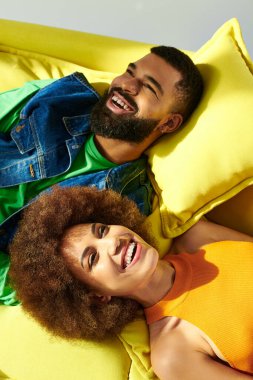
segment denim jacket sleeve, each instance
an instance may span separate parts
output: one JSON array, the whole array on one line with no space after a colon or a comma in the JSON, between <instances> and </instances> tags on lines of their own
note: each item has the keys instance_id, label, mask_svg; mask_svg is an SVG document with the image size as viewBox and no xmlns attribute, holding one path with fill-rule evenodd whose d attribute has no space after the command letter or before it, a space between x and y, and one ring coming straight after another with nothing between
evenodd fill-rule
<instances>
[{"instance_id":1,"label":"denim jacket sleeve","mask_svg":"<svg viewBox=\"0 0 253 380\"><path fill-rule=\"evenodd\" d=\"M29 100L33 96L42 88L50 84L56 80L54 79L46 79L44 80L37 80L26 82L22 87L13 89L0 93L0 132L6 133L12 128L13 124L18 118L19 113L22 108Z\"/></svg>"},{"instance_id":2,"label":"denim jacket sleeve","mask_svg":"<svg viewBox=\"0 0 253 380\"><path fill-rule=\"evenodd\" d=\"M87 135L90 131L89 126L90 114L94 104L98 101L99 96L96 92L89 84L83 75L78 72L58 80L40 90L25 106L21 112L19 124L13 128L10 134L0 134L0 187L11 186L22 183L29 182L58 175L67 171L85 141Z\"/></svg>"}]
</instances>

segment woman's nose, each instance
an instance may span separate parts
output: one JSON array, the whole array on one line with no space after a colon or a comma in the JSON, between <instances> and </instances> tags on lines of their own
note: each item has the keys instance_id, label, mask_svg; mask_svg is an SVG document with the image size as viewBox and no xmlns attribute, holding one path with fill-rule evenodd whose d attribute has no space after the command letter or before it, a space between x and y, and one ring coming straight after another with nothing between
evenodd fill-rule
<instances>
[{"instance_id":1,"label":"woman's nose","mask_svg":"<svg viewBox=\"0 0 253 380\"><path fill-rule=\"evenodd\" d=\"M103 249L106 254L110 256L114 256L120 254L121 251L124 245L124 239L120 239L119 237L109 237L106 242L103 242Z\"/></svg>"}]
</instances>

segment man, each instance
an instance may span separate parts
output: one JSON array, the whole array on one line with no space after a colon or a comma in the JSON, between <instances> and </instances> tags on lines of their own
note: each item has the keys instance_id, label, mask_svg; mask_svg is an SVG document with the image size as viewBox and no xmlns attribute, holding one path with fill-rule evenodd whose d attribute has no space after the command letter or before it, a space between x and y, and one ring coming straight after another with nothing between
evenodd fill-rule
<instances>
[{"instance_id":1,"label":"man","mask_svg":"<svg viewBox=\"0 0 253 380\"><path fill-rule=\"evenodd\" d=\"M97 93L88 83L82 74L77 73L58 80L43 88L34 95L37 90L51 81L38 81L31 91L25 90L26 96L20 98L14 112L13 108L5 112L1 122L0 151L0 200L1 204L0 221L0 250L6 250L15 230L20 211L43 191L58 182L61 186L94 185L100 188L111 188L134 199L143 213L148 214L151 189L145 170L146 161L141 154L162 135L173 132L188 118L200 99L203 86L201 77L198 70L189 57L175 48L161 46L152 48L150 53L134 63L130 63L124 73L113 80L108 92L100 99Z\"/></svg>"}]
</instances>

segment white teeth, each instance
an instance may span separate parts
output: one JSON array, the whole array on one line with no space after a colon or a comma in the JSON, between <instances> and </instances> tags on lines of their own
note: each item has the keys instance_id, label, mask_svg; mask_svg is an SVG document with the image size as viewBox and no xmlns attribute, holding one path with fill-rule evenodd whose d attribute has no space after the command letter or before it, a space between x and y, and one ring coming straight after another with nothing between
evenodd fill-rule
<instances>
[{"instance_id":1,"label":"white teeth","mask_svg":"<svg viewBox=\"0 0 253 380\"><path fill-rule=\"evenodd\" d=\"M133 259L133 255L136 245L136 243L135 242L131 242L129 246L126 253L124 260L124 264L125 268L131 263Z\"/></svg>"},{"instance_id":2,"label":"white teeth","mask_svg":"<svg viewBox=\"0 0 253 380\"><path fill-rule=\"evenodd\" d=\"M131 110L127 104L126 104L120 99L115 95L112 97L112 100L116 103L122 107L120 108L122 108L129 111Z\"/></svg>"}]
</instances>

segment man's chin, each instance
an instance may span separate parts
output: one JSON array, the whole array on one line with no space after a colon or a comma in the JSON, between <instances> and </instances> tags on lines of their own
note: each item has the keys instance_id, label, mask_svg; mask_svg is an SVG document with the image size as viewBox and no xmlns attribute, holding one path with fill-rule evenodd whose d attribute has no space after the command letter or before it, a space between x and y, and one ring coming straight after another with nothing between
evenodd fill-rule
<instances>
[{"instance_id":1,"label":"man's chin","mask_svg":"<svg viewBox=\"0 0 253 380\"><path fill-rule=\"evenodd\" d=\"M126 116L117 117L117 115L111 115L112 117L104 114L96 115L93 114L91 121L91 131L97 135L110 139L123 141L136 144L140 143L150 135L154 129L157 124L155 121L141 120L125 117Z\"/></svg>"}]
</instances>

